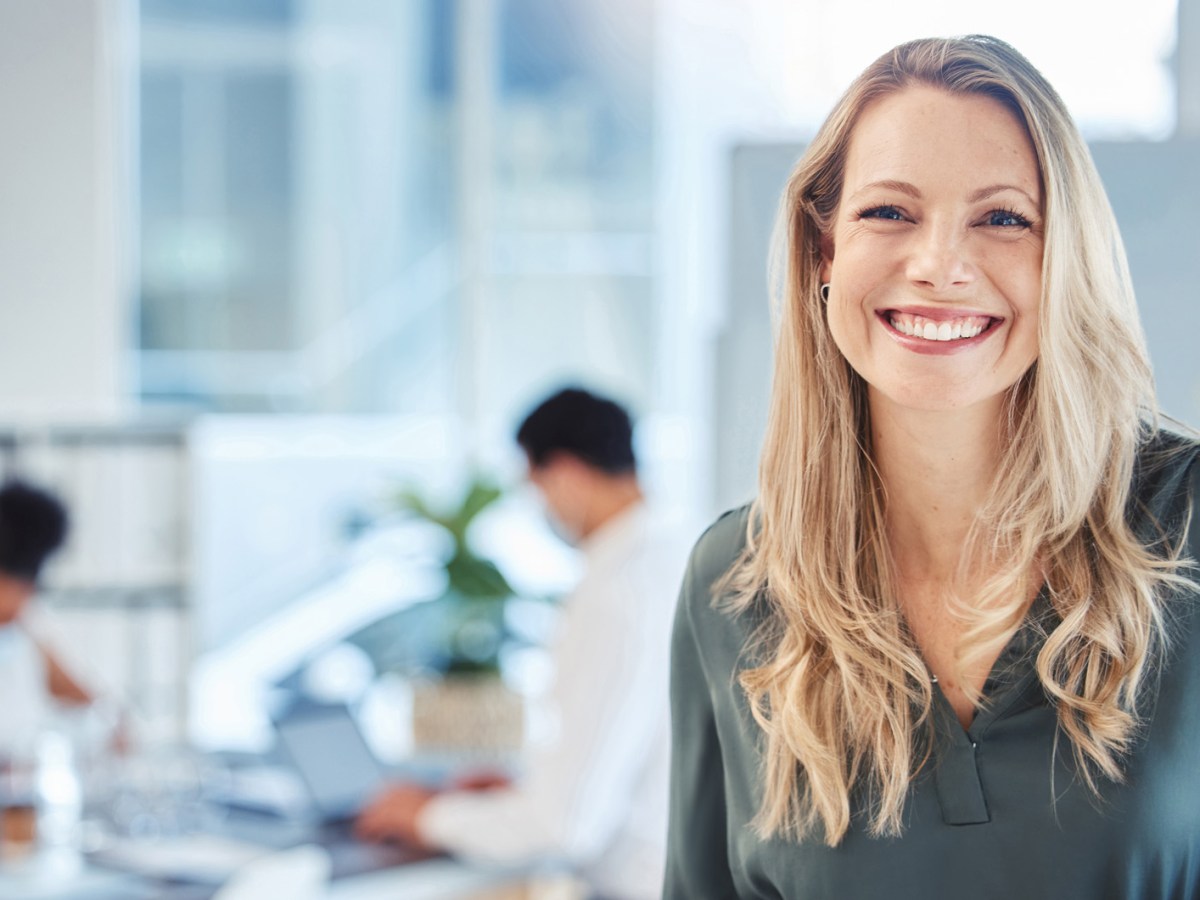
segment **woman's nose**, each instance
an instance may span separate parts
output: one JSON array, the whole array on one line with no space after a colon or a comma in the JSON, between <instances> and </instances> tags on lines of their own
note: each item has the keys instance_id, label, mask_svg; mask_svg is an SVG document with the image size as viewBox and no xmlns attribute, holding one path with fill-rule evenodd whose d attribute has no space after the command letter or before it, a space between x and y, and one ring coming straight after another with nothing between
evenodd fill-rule
<instances>
[{"instance_id":1,"label":"woman's nose","mask_svg":"<svg viewBox=\"0 0 1200 900\"><path fill-rule=\"evenodd\" d=\"M911 282L926 289L938 292L948 291L968 285L974 280L975 270L969 254L966 237L953 227L936 223L928 223L915 236L907 264L906 274Z\"/></svg>"}]
</instances>

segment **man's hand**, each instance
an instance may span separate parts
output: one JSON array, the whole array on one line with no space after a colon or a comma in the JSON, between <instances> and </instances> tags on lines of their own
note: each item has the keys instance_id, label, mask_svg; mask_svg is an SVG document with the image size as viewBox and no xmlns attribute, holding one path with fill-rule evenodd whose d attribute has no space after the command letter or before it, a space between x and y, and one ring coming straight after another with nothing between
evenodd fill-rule
<instances>
[{"instance_id":1,"label":"man's hand","mask_svg":"<svg viewBox=\"0 0 1200 900\"><path fill-rule=\"evenodd\" d=\"M453 782L452 789L458 791L483 792L510 787L512 782L509 776L498 771L488 770L479 770L462 775Z\"/></svg>"},{"instance_id":2,"label":"man's hand","mask_svg":"<svg viewBox=\"0 0 1200 900\"><path fill-rule=\"evenodd\" d=\"M410 784L401 784L389 788L372 800L359 815L355 825L355 832L362 839L379 842L386 841L405 844L423 849L433 849L422 840L417 828L417 821L422 810L437 792L430 789Z\"/></svg>"}]
</instances>

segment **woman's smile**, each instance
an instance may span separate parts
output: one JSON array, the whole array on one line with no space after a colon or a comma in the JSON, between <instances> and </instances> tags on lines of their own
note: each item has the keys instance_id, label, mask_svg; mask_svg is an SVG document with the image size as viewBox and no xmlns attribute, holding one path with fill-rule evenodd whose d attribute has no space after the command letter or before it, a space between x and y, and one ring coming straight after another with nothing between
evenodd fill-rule
<instances>
[{"instance_id":1,"label":"woman's smile","mask_svg":"<svg viewBox=\"0 0 1200 900\"><path fill-rule=\"evenodd\" d=\"M898 343L914 352L929 354L952 354L975 346L993 336L1005 320L987 314L922 308L918 310L910 309L886 309L876 313L881 324Z\"/></svg>"}]
</instances>

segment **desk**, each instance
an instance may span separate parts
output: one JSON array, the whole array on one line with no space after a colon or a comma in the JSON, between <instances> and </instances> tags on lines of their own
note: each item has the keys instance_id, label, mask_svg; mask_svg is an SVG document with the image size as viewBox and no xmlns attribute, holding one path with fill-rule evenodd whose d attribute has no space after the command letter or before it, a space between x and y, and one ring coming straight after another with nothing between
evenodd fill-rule
<instances>
[{"instance_id":1,"label":"desk","mask_svg":"<svg viewBox=\"0 0 1200 900\"><path fill-rule=\"evenodd\" d=\"M524 896L527 876L517 873L501 873L476 869L451 860L438 859L334 881L326 895L331 900L448 900L452 898L470 898L474 900L486 900Z\"/></svg>"},{"instance_id":2,"label":"desk","mask_svg":"<svg viewBox=\"0 0 1200 900\"><path fill-rule=\"evenodd\" d=\"M161 886L150 880L43 854L33 854L25 858L0 861L0 896L8 900L202 900L212 895L212 887L184 885ZM448 859L435 859L332 881L324 896L331 900L488 900L525 896L526 874L479 869Z\"/></svg>"}]
</instances>

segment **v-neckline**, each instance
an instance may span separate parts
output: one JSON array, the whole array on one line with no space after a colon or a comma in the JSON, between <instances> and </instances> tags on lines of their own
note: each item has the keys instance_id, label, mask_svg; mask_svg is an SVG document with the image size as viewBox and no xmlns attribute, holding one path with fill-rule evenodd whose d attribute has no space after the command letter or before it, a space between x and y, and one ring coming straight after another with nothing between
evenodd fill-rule
<instances>
[{"instance_id":1,"label":"v-neckline","mask_svg":"<svg viewBox=\"0 0 1200 900\"><path fill-rule=\"evenodd\" d=\"M964 727L953 705L942 689L936 675L932 675L934 710L939 708L945 724L957 743L975 744L993 723L1011 707L1013 701L1021 694L1031 678L1036 676L1036 668L1031 664L1024 670L1018 671L1019 665L1033 654L1044 638L1043 629L1052 608L1049 599L1048 585L1043 582L1021 621L991 666L982 689L983 704L976 708L970 724Z\"/></svg>"}]
</instances>

